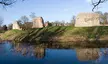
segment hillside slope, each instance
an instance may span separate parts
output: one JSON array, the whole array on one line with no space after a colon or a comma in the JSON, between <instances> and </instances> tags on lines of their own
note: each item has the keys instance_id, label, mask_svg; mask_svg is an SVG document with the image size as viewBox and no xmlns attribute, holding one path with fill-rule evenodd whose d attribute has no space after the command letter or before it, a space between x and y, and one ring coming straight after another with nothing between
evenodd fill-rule
<instances>
[{"instance_id":1,"label":"hillside slope","mask_svg":"<svg viewBox=\"0 0 108 64\"><path fill-rule=\"evenodd\" d=\"M29 29L25 31L15 30L11 30L6 32L0 36L2 38L0 39L7 40L13 40L19 42L29 42L44 41L57 41L62 42L73 41L77 42L75 41L80 41L95 40L108 40L108 27L102 26L104 27L99 26L101 27L80 27L82 28L78 27L77 28L75 27L68 26L66 27L63 26L59 27L49 27L34 29Z\"/></svg>"}]
</instances>

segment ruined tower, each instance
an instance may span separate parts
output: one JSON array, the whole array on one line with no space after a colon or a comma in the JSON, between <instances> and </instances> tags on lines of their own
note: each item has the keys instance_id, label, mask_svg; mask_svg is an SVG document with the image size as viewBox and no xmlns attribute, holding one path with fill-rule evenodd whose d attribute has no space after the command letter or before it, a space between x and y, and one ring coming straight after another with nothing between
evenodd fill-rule
<instances>
[{"instance_id":1,"label":"ruined tower","mask_svg":"<svg viewBox=\"0 0 108 64\"><path fill-rule=\"evenodd\" d=\"M76 18L75 27L87 27L96 26L100 26L100 14L96 13L81 13L79 14L78 14Z\"/></svg>"},{"instance_id":2,"label":"ruined tower","mask_svg":"<svg viewBox=\"0 0 108 64\"><path fill-rule=\"evenodd\" d=\"M33 24L32 28L43 28L44 26L44 21L42 17L37 17L33 19Z\"/></svg>"},{"instance_id":3,"label":"ruined tower","mask_svg":"<svg viewBox=\"0 0 108 64\"><path fill-rule=\"evenodd\" d=\"M16 20L13 24L12 29L16 29L21 30L21 29L17 21Z\"/></svg>"}]
</instances>

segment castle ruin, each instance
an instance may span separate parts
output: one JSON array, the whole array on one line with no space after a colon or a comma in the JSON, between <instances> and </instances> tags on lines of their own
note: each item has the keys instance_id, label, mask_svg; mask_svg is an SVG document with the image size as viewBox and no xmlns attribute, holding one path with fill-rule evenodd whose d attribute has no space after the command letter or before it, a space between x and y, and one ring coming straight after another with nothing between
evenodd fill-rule
<instances>
[{"instance_id":1,"label":"castle ruin","mask_svg":"<svg viewBox=\"0 0 108 64\"><path fill-rule=\"evenodd\" d=\"M37 18L33 19L33 24L32 28L43 28L44 26L44 21L42 17L35 17Z\"/></svg>"},{"instance_id":2,"label":"castle ruin","mask_svg":"<svg viewBox=\"0 0 108 64\"><path fill-rule=\"evenodd\" d=\"M89 27L96 26L100 26L100 14L96 13L82 13L78 14L78 16L76 18L75 27Z\"/></svg>"},{"instance_id":3,"label":"castle ruin","mask_svg":"<svg viewBox=\"0 0 108 64\"><path fill-rule=\"evenodd\" d=\"M13 24L12 29L16 29L21 30L21 29L17 21L16 20Z\"/></svg>"}]
</instances>

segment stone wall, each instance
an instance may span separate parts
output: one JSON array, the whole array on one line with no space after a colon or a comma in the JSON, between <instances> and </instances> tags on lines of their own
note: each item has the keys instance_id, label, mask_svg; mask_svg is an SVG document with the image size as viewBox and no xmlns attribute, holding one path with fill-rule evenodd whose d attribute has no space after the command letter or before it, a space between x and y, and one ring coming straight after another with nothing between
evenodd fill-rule
<instances>
[{"instance_id":1,"label":"stone wall","mask_svg":"<svg viewBox=\"0 0 108 64\"><path fill-rule=\"evenodd\" d=\"M44 21L42 17L35 17L37 18L33 19L33 24L32 28L43 28L44 26Z\"/></svg>"},{"instance_id":2,"label":"stone wall","mask_svg":"<svg viewBox=\"0 0 108 64\"><path fill-rule=\"evenodd\" d=\"M100 26L100 15L97 13L82 13L78 14L78 16L76 18L75 27L87 27L96 26Z\"/></svg>"},{"instance_id":3,"label":"stone wall","mask_svg":"<svg viewBox=\"0 0 108 64\"><path fill-rule=\"evenodd\" d=\"M12 29L16 29L21 30L21 29L17 21L16 20L13 24Z\"/></svg>"}]
</instances>

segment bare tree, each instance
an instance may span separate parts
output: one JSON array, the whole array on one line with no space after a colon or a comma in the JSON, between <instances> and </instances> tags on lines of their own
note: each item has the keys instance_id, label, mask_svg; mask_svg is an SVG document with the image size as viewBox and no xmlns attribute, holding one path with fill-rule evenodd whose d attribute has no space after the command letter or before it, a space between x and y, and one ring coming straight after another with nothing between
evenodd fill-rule
<instances>
[{"instance_id":1,"label":"bare tree","mask_svg":"<svg viewBox=\"0 0 108 64\"><path fill-rule=\"evenodd\" d=\"M36 13L32 12L31 13L29 16L33 19L37 16L34 14Z\"/></svg>"},{"instance_id":2,"label":"bare tree","mask_svg":"<svg viewBox=\"0 0 108 64\"><path fill-rule=\"evenodd\" d=\"M26 16L22 16L20 20L22 24L23 28L23 29L27 29L30 23L29 22L29 18Z\"/></svg>"},{"instance_id":3,"label":"bare tree","mask_svg":"<svg viewBox=\"0 0 108 64\"><path fill-rule=\"evenodd\" d=\"M100 14L100 23L104 24L108 24L108 13L107 12L103 13L100 11L98 11L94 12Z\"/></svg>"},{"instance_id":4,"label":"bare tree","mask_svg":"<svg viewBox=\"0 0 108 64\"><path fill-rule=\"evenodd\" d=\"M7 26L5 25L3 25L2 30L6 31L7 30Z\"/></svg>"},{"instance_id":5,"label":"bare tree","mask_svg":"<svg viewBox=\"0 0 108 64\"><path fill-rule=\"evenodd\" d=\"M14 3L18 1L19 0L0 0L0 4L4 6L12 5ZM106 2L107 1L108 1L108 0L90 0L92 1L92 5L94 6L92 10L93 12L95 8L102 3ZM24 1L26 0L22 0L20 1Z\"/></svg>"},{"instance_id":6,"label":"bare tree","mask_svg":"<svg viewBox=\"0 0 108 64\"><path fill-rule=\"evenodd\" d=\"M4 20L1 16L0 19L0 28L3 23L3 19Z\"/></svg>"},{"instance_id":7,"label":"bare tree","mask_svg":"<svg viewBox=\"0 0 108 64\"><path fill-rule=\"evenodd\" d=\"M10 30L12 30L12 25L14 24L8 24L8 25L7 29Z\"/></svg>"},{"instance_id":8,"label":"bare tree","mask_svg":"<svg viewBox=\"0 0 108 64\"><path fill-rule=\"evenodd\" d=\"M92 10L93 12L95 8L102 3L106 2L107 1L108 1L108 0L90 0L92 1L92 5L94 6Z\"/></svg>"},{"instance_id":9,"label":"bare tree","mask_svg":"<svg viewBox=\"0 0 108 64\"><path fill-rule=\"evenodd\" d=\"M26 16L22 16L20 20L22 21L22 23L28 22L29 20L30 19Z\"/></svg>"},{"instance_id":10,"label":"bare tree","mask_svg":"<svg viewBox=\"0 0 108 64\"><path fill-rule=\"evenodd\" d=\"M8 6L13 4L14 3L18 1L19 0L0 0L0 4L4 6ZM23 1L25 0L20 0Z\"/></svg>"},{"instance_id":11,"label":"bare tree","mask_svg":"<svg viewBox=\"0 0 108 64\"><path fill-rule=\"evenodd\" d=\"M73 16L71 20L71 25L74 26L76 20L76 16Z\"/></svg>"},{"instance_id":12,"label":"bare tree","mask_svg":"<svg viewBox=\"0 0 108 64\"><path fill-rule=\"evenodd\" d=\"M105 11L104 16L105 17L107 24L108 22L108 13L106 12Z\"/></svg>"}]
</instances>

